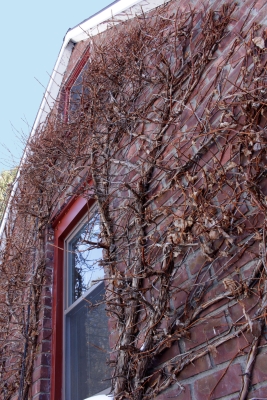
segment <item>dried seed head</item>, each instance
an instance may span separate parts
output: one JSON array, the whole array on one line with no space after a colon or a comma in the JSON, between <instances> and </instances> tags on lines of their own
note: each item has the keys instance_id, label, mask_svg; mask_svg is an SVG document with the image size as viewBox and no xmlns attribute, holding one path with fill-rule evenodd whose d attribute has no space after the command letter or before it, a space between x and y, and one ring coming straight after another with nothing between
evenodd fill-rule
<instances>
[{"instance_id":1,"label":"dried seed head","mask_svg":"<svg viewBox=\"0 0 267 400\"><path fill-rule=\"evenodd\" d=\"M265 42L263 38L261 37L256 37L252 39L252 41L255 45L256 46L260 48L261 49L265 48Z\"/></svg>"},{"instance_id":2,"label":"dried seed head","mask_svg":"<svg viewBox=\"0 0 267 400\"><path fill-rule=\"evenodd\" d=\"M174 226L178 228L178 231L184 230L187 226L187 222L185 220L181 218L176 218L178 219L175 219L173 223L174 223Z\"/></svg>"},{"instance_id":3,"label":"dried seed head","mask_svg":"<svg viewBox=\"0 0 267 400\"><path fill-rule=\"evenodd\" d=\"M209 236L211 240L215 240L219 239L220 235L218 230L213 229L209 232Z\"/></svg>"}]
</instances>

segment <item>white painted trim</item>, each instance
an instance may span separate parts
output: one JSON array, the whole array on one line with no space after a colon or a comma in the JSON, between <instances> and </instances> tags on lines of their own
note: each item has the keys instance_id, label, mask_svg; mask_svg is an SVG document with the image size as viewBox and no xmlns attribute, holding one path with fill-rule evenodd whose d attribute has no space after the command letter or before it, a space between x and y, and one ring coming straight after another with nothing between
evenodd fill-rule
<instances>
[{"instance_id":1,"label":"white painted trim","mask_svg":"<svg viewBox=\"0 0 267 400\"><path fill-rule=\"evenodd\" d=\"M113 400L113 396L103 395L98 395L90 397L86 399L83 400L106 400L110 399L108 400Z\"/></svg>"},{"instance_id":2,"label":"white painted trim","mask_svg":"<svg viewBox=\"0 0 267 400\"><path fill-rule=\"evenodd\" d=\"M118 23L125 20L132 18L140 12L147 12L150 10L170 1L171 0L121 0L110 6L101 12L83 22L79 25L68 31L66 35L54 68L42 101L29 137L30 138L34 135L39 125L45 122L47 116L52 109L57 98L64 74L66 70L72 51L74 44L93 36L106 30L110 24L108 21L110 19L114 20ZM27 147L26 145L17 174L2 221L0 228L0 238L2 238L5 226L7 221L12 199L17 189L18 179L20 175L20 169L26 159L27 153Z\"/></svg>"}]
</instances>

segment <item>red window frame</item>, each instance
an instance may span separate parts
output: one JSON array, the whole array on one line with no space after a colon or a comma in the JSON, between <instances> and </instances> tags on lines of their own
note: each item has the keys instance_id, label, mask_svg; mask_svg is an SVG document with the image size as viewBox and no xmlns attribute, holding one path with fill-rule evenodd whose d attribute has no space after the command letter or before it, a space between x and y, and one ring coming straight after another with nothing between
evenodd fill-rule
<instances>
[{"instance_id":1,"label":"red window frame","mask_svg":"<svg viewBox=\"0 0 267 400\"><path fill-rule=\"evenodd\" d=\"M94 205L95 201L93 199L89 201L83 197L76 197L71 200L69 204L60 214L53 223L54 231L54 260L52 306L52 349L51 372L51 400L62 400L63 390L63 318L64 306L63 302L64 284L64 240L77 224L86 214L90 208Z\"/></svg>"},{"instance_id":2,"label":"red window frame","mask_svg":"<svg viewBox=\"0 0 267 400\"><path fill-rule=\"evenodd\" d=\"M89 58L90 54L90 46L88 46L84 52L80 59L76 64L70 75L66 81L61 91L60 99L59 103L61 111L62 113L63 111L63 120L64 122L68 122L69 112L69 105L70 95L71 89L82 70L86 64Z\"/></svg>"}]
</instances>

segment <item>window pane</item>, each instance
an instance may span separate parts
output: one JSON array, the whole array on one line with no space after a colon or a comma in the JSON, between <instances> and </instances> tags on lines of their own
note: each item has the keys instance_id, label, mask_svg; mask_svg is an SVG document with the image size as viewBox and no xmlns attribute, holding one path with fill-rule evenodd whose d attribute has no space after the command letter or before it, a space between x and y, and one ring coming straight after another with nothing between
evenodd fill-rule
<instances>
[{"instance_id":1,"label":"window pane","mask_svg":"<svg viewBox=\"0 0 267 400\"><path fill-rule=\"evenodd\" d=\"M96 248L93 243L97 243L99 240L100 226L99 214L95 213L94 215L77 233L68 243L68 275L69 283L68 303L69 307L73 303L87 291L92 284L92 280L100 279L104 277L104 273L103 268L98 265L98 263L102 257L102 249Z\"/></svg>"},{"instance_id":2,"label":"window pane","mask_svg":"<svg viewBox=\"0 0 267 400\"><path fill-rule=\"evenodd\" d=\"M104 380L110 378L109 369L106 363L108 356L109 347L108 342L108 324L104 303L96 307L89 306L93 304L103 301L104 288L104 284L102 283L95 287L92 291L86 298L89 301L83 300L80 302L67 314L66 323L67 334L66 347L67 377L66 375L67 393L66 399L71 400L83 400L99 392L104 390L110 386L110 380Z\"/></svg>"},{"instance_id":3,"label":"window pane","mask_svg":"<svg viewBox=\"0 0 267 400\"><path fill-rule=\"evenodd\" d=\"M88 91L83 82L86 69L88 64L86 64L83 68L70 90L69 103L69 122L73 122L75 121L75 117L80 108L83 104L84 98L86 94Z\"/></svg>"},{"instance_id":4,"label":"window pane","mask_svg":"<svg viewBox=\"0 0 267 400\"><path fill-rule=\"evenodd\" d=\"M69 107L69 111L70 115L79 109L79 108L81 101L83 90L83 84L82 86L83 78L83 70L79 75L72 87L70 91Z\"/></svg>"}]
</instances>

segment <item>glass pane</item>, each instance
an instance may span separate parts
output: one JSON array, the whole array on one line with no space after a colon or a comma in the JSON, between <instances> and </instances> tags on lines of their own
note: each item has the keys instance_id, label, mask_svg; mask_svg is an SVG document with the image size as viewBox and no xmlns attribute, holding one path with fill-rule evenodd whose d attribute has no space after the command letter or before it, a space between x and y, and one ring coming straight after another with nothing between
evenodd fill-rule
<instances>
[{"instance_id":1,"label":"glass pane","mask_svg":"<svg viewBox=\"0 0 267 400\"><path fill-rule=\"evenodd\" d=\"M78 110L80 105L83 91L83 84L82 86L83 78L83 70L79 75L72 87L70 91L70 95L69 112L70 114L73 113Z\"/></svg>"},{"instance_id":2,"label":"glass pane","mask_svg":"<svg viewBox=\"0 0 267 400\"><path fill-rule=\"evenodd\" d=\"M99 214L96 212L93 216L77 233L68 243L68 277L69 281L68 290L68 307L72 304L90 288L93 280L104 278L104 272L102 267L100 267L98 263L102 257L102 249L94 247L94 243L99 242L100 224Z\"/></svg>"},{"instance_id":3,"label":"glass pane","mask_svg":"<svg viewBox=\"0 0 267 400\"><path fill-rule=\"evenodd\" d=\"M75 115L79 110L81 105L82 105L84 97L88 93L88 89L84 84L84 77L86 69L88 64L86 64L83 68L70 90L69 105L69 122L73 122L75 119Z\"/></svg>"},{"instance_id":4,"label":"glass pane","mask_svg":"<svg viewBox=\"0 0 267 400\"><path fill-rule=\"evenodd\" d=\"M105 310L105 303L93 308L91 304L99 303L103 300L104 288L104 284L102 283L93 288L91 293L85 298L89 301L83 300L76 305L67 315L66 321L67 334L66 347L67 377L66 375L67 394L66 398L69 400L83 400L106 389L110 386L110 372L106 362L109 357L108 328L108 322Z\"/></svg>"}]
</instances>

